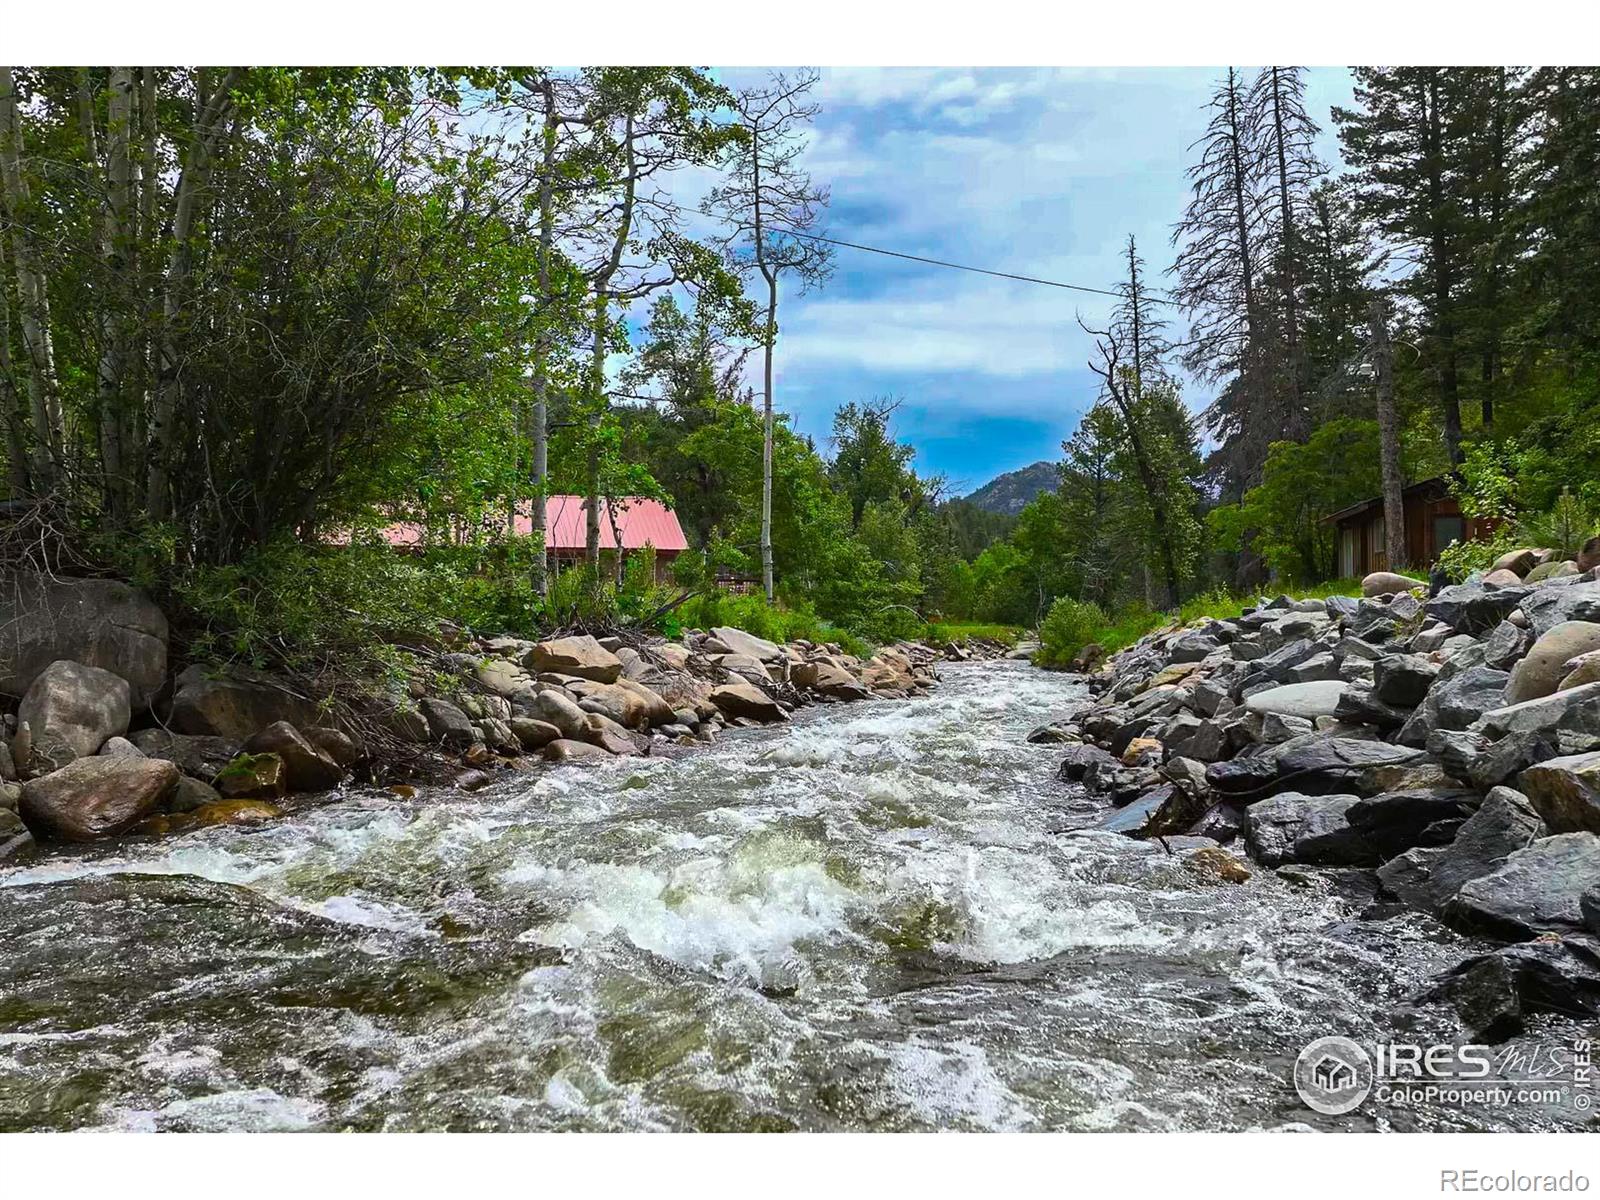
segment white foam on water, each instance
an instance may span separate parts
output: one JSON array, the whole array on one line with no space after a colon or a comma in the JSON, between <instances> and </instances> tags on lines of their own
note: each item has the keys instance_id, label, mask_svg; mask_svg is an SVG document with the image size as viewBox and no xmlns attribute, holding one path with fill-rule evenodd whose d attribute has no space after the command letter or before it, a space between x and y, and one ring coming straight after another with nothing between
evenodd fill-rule
<instances>
[{"instance_id":1,"label":"white foam on water","mask_svg":"<svg viewBox=\"0 0 1600 1200\"><path fill-rule=\"evenodd\" d=\"M268 1087L221 1092L174 1101L155 1111L123 1109L112 1111L112 1129L128 1131L150 1131L167 1128L181 1128L201 1132L240 1130L251 1132L302 1131L311 1128L325 1116L325 1107L316 1101L284 1096Z\"/></svg>"},{"instance_id":2,"label":"white foam on water","mask_svg":"<svg viewBox=\"0 0 1600 1200\"><path fill-rule=\"evenodd\" d=\"M989 1130L1017 1130L1034 1122L1026 1105L1002 1082L981 1046L964 1040L934 1046L915 1039L886 1048L888 1059L885 1077L897 1102L905 1105L923 1123L936 1126L967 1125Z\"/></svg>"},{"instance_id":3,"label":"white foam on water","mask_svg":"<svg viewBox=\"0 0 1600 1200\"><path fill-rule=\"evenodd\" d=\"M620 933L636 946L686 965L727 975L759 979L789 959L798 941L839 932L857 901L855 894L827 874L820 862L787 860L780 852L769 862L736 853L728 858L704 857L662 871L639 865L584 863L565 869L531 866L514 869L520 881L544 885L576 899L566 918L527 933L531 941L573 948Z\"/></svg>"}]
</instances>

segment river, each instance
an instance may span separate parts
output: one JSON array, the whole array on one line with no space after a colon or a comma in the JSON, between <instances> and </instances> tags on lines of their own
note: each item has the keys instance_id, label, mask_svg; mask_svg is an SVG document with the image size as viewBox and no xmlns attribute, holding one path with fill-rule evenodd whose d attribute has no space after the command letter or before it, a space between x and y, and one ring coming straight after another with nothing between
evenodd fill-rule
<instances>
[{"instance_id":1,"label":"river","mask_svg":"<svg viewBox=\"0 0 1600 1200\"><path fill-rule=\"evenodd\" d=\"M1053 777L1058 755L1025 734L1082 695L1078 681L1011 662L947 666L929 698L808 707L789 725L730 733L711 748L510 776L479 794L354 792L271 825L76 850L0 868L0 1129L925 1129L1562 1129L1558 1110L1363 1109L1323 1118L1301 1104L1288 1078L1301 1046L1328 1033L1372 1040L1405 1027L1395 1005L1471 947L1417 913L1358 921L1365 899L1260 871L1244 886L1207 883L1157 845L1081 831L1103 808ZM1528 1037L1564 1039L1573 1031L1552 1018Z\"/></svg>"}]
</instances>

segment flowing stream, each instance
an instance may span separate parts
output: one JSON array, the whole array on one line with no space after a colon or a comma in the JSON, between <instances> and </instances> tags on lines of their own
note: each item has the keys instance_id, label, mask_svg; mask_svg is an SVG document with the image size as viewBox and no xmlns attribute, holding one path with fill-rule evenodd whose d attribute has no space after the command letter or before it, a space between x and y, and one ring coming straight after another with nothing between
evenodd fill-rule
<instances>
[{"instance_id":1,"label":"flowing stream","mask_svg":"<svg viewBox=\"0 0 1600 1200\"><path fill-rule=\"evenodd\" d=\"M1075 681L1010 662L948 666L930 698L805 708L791 725L731 733L711 748L515 775L476 795L354 792L274 824L72 851L0 868L0 1129L925 1129L1572 1128L1571 1116L1551 1109L1363 1108L1345 1117L1319 1117L1298 1100L1289 1069L1304 1043L1333 1032L1370 1040L1395 1030L1399 1002L1473 947L1416 913L1357 920L1368 898L1322 881L1298 884L1261 870L1244 886L1207 882L1158 845L1081 831L1103 808L1053 777L1059 755L1024 736L1082 695ZM1572 1032L1553 1018L1529 1039L1566 1039Z\"/></svg>"}]
</instances>

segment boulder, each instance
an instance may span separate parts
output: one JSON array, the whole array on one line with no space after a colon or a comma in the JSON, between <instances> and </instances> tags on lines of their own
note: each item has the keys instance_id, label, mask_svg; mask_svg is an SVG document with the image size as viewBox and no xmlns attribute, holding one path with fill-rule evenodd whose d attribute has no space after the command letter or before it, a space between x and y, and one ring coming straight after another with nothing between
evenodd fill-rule
<instances>
[{"instance_id":1,"label":"boulder","mask_svg":"<svg viewBox=\"0 0 1600 1200\"><path fill-rule=\"evenodd\" d=\"M749 683L731 682L717 687L711 692L710 699L721 712L733 717L747 717L758 721L767 722L788 720L788 715L775 700Z\"/></svg>"},{"instance_id":2,"label":"boulder","mask_svg":"<svg viewBox=\"0 0 1600 1200\"><path fill-rule=\"evenodd\" d=\"M1590 940L1570 938L1543 939L1505 947L1467 960L1451 969L1424 998L1450 1000L1475 1040L1494 1043L1522 1033L1525 1014L1548 1012L1589 1021L1600 1015L1600 952Z\"/></svg>"},{"instance_id":3,"label":"boulder","mask_svg":"<svg viewBox=\"0 0 1600 1200\"><path fill-rule=\"evenodd\" d=\"M1440 671L1440 665L1416 654L1391 654L1379 657L1374 664L1372 693L1377 699L1385 704L1406 708L1413 708L1422 702Z\"/></svg>"},{"instance_id":4,"label":"boulder","mask_svg":"<svg viewBox=\"0 0 1600 1200\"><path fill-rule=\"evenodd\" d=\"M1580 898L1600 874L1600 836L1580 831L1545 837L1509 855L1495 871L1466 883L1444 910L1448 920L1471 931L1523 941L1547 933L1570 933L1583 928Z\"/></svg>"},{"instance_id":5,"label":"boulder","mask_svg":"<svg viewBox=\"0 0 1600 1200\"><path fill-rule=\"evenodd\" d=\"M1411 710L1385 703L1376 696L1371 688L1353 683L1344 688L1332 715L1339 721L1359 725L1368 725L1385 730L1397 730L1406 724Z\"/></svg>"},{"instance_id":6,"label":"boulder","mask_svg":"<svg viewBox=\"0 0 1600 1200\"><path fill-rule=\"evenodd\" d=\"M1360 798L1347 794L1313 796L1295 792L1286 792L1251 806L1245 813L1245 841L1251 856L1268 867L1294 862L1324 865L1372 865L1375 856L1360 834L1349 825L1344 814Z\"/></svg>"},{"instance_id":7,"label":"boulder","mask_svg":"<svg viewBox=\"0 0 1600 1200\"><path fill-rule=\"evenodd\" d=\"M534 706L537 715L558 729L562 738L572 740L581 740L588 728L585 713L571 697L563 691L551 688L541 691L535 699Z\"/></svg>"},{"instance_id":8,"label":"boulder","mask_svg":"<svg viewBox=\"0 0 1600 1200\"><path fill-rule=\"evenodd\" d=\"M1397 573L1379 571L1366 575L1361 583L1362 594L1367 598L1406 592L1422 585L1420 581Z\"/></svg>"},{"instance_id":9,"label":"boulder","mask_svg":"<svg viewBox=\"0 0 1600 1200\"><path fill-rule=\"evenodd\" d=\"M123 583L104 579L64 579L29 573L7 579L0 587L0 695L23 697L39 673L55 661L66 660L112 672L127 682L130 708L135 712L146 710L166 680L168 623L160 609L143 593Z\"/></svg>"},{"instance_id":10,"label":"boulder","mask_svg":"<svg viewBox=\"0 0 1600 1200\"><path fill-rule=\"evenodd\" d=\"M529 655L529 665L539 671L554 672L604 683L614 683L622 673L623 665L616 655L602 647L591 635L577 635L535 643Z\"/></svg>"},{"instance_id":11,"label":"boulder","mask_svg":"<svg viewBox=\"0 0 1600 1200\"><path fill-rule=\"evenodd\" d=\"M778 663L786 660L787 654L783 647L733 627L723 626L710 630L711 634L725 645L731 653L747 655L765 663Z\"/></svg>"},{"instance_id":12,"label":"boulder","mask_svg":"<svg viewBox=\"0 0 1600 1200\"><path fill-rule=\"evenodd\" d=\"M1426 603L1425 609L1429 616L1448 625L1458 633L1476 634L1490 630L1517 608L1533 589L1517 585L1491 588L1481 581L1445 587Z\"/></svg>"},{"instance_id":13,"label":"boulder","mask_svg":"<svg viewBox=\"0 0 1600 1200\"><path fill-rule=\"evenodd\" d=\"M1085 742L1067 746L1057 773L1058 778L1067 782L1080 782L1091 767L1095 765L1112 766L1117 763L1115 757L1098 747Z\"/></svg>"},{"instance_id":14,"label":"boulder","mask_svg":"<svg viewBox=\"0 0 1600 1200\"><path fill-rule=\"evenodd\" d=\"M1292 784L1298 792L1318 794L1350 790L1352 783L1363 782L1370 768L1411 763L1424 757L1416 751L1387 743L1318 733L1291 741L1264 753L1213 764L1207 770L1207 782L1221 794L1240 796L1252 794L1263 796Z\"/></svg>"},{"instance_id":15,"label":"boulder","mask_svg":"<svg viewBox=\"0 0 1600 1200\"><path fill-rule=\"evenodd\" d=\"M213 781L215 788L227 799L274 797L282 796L288 788L287 774L283 760L274 753L241 754L226 766Z\"/></svg>"},{"instance_id":16,"label":"boulder","mask_svg":"<svg viewBox=\"0 0 1600 1200\"><path fill-rule=\"evenodd\" d=\"M1420 788L1382 793L1359 801L1346 811L1346 819L1352 827L1360 831L1382 861L1416 847L1434 847L1448 842L1477 810L1480 800L1476 792L1442 788Z\"/></svg>"},{"instance_id":17,"label":"boulder","mask_svg":"<svg viewBox=\"0 0 1600 1200\"><path fill-rule=\"evenodd\" d=\"M311 726L301 730L303 738L342 768L348 770L368 756L364 747L342 730L329 726Z\"/></svg>"},{"instance_id":18,"label":"boulder","mask_svg":"<svg viewBox=\"0 0 1600 1200\"><path fill-rule=\"evenodd\" d=\"M601 713L588 714L587 721L588 727L584 740L605 750L610 754L620 756L649 753L649 740L644 735L630 731Z\"/></svg>"},{"instance_id":19,"label":"boulder","mask_svg":"<svg viewBox=\"0 0 1600 1200\"><path fill-rule=\"evenodd\" d=\"M1563 666L1569 671L1562 679L1556 690L1564 691L1590 683L1600 682L1600 650L1576 657Z\"/></svg>"},{"instance_id":20,"label":"boulder","mask_svg":"<svg viewBox=\"0 0 1600 1200\"><path fill-rule=\"evenodd\" d=\"M123 678L107 670L71 661L59 660L50 664L34 678L17 711L18 728L26 724L32 733L32 770L41 773L95 753L107 739L126 733L131 713L129 685Z\"/></svg>"},{"instance_id":21,"label":"boulder","mask_svg":"<svg viewBox=\"0 0 1600 1200\"><path fill-rule=\"evenodd\" d=\"M177 786L180 773L171 762L141 757L82 757L53 772L23 784L20 812L34 834L74 841L88 841L122 832L162 805Z\"/></svg>"},{"instance_id":22,"label":"boulder","mask_svg":"<svg viewBox=\"0 0 1600 1200\"><path fill-rule=\"evenodd\" d=\"M245 744L246 752L253 755L274 754L283 761L285 784L292 791L324 791L337 786L344 776L344 770L335 760L310 742L293 726L286 722L276 722L251 737Z\"/></svg>"},{"instance_id":23,"label":"boulder","mask_svg":"<svg viewBox=\"0 0 1600 1200\"><path fill-rule=\"evenodd\" d=\"M101 756L110 757L124 756L145 757L144 753L132 742L125 738L118 736L108 738L97 753Z\"/></svg>"},{"instance_id":24,"label":"boulder","mask_svg":"<svg viewBox=\"0 0 1600 1200\"><path fill-rule=\"evenodd\" d=\"M1568 579L1550 580L1534 588L1529 589L1531 593L1523 607L1530 626L1536 635L1542 635L1562 622L1573 621L1600 623L1600 581L1585 580L1579 576Z\"/></svg>"},{"instance_id":25,"label":"boulder","mask_svg":"<svg viewBox=\"0 0 1600 1200\"><path fill-rule=\"evenodd\" d=\"M610 758L611 754L601 747L587 742L563 738L559 738L545 745L542 753L545 760L558 763L563 763L600 760Z\"/></svg>"},{"instance_id":26,"label":"boulder","mask_svg":"<svg viewBox=\"0 0 1600 1200\"><path fill-rule=\"evenodd\" d=\"M758 683L774 683L774 676L767 664L757 657L742 653L728 652L710 656L712 661L726 670Z\"/></svg>"},{"instance_id":27,"label":"boulder","mask_svg":"<svg viewBox=\"0 0 1600 1200\"><path fill-rule=\"evenodd\" d=\"M1576 558L1576 566L1579 572L1585 572L1593 570L1600 565L1600 535L1587 539Z\"/></svg>"},{"instance_id":28,"label":"boulder","mask_svg":"<svg viewBox=\"0 0 1600 1200\"><path fill-rule=\"evenodd\" d=\"M464 749L476 740L476 733L469 718L457 705L441 699L426 696L418 702L418 709L427 721L432 739L454 749Z\"/></svg>"},{"instance_id":29,"label":"boulder","mask_svg":"<svg viewBox=\"0 0 1600 1200\"><path fill-rule=\"evenodd\" d=\"M1469 728L1491 739L1510 733L1525 732L1571 731L1600 738L1600 683L1582 686L1484 712Z\"/></svg>"},{"instance_id":30,"label":"boulder","mask_svg":"<svg viewBox=\"0 0 1600 1200\"><path fill-rule=\"evenodd\" d=\"M524 750L531 751L540 750L562 736L561 730L551 723L527 717L513 716L508 723L510 729Z\"/></svg>"},{"instance_id":31,"label":"boulder","mask_svg":"<svg viewBox=\"0 0 1600 1200\"><path fill-rule=\"evenodd\" d=\"M1546 831L1524 795L1509 788L1497 787L1491 790L1477 810L1468 817L1452 842L1444 847L1411 849L1381 865L1378 876L1388 890L1413 907L1438 914L1464 884L1495 871L1510 854L1525 848Z\"/></svg>"},{"instance_id":32,"label":"boulder","mask_svg":"<svg viewBox=\"0 0 1600 1200\"><path fill-rule=\"evenodd\" d=\"M1173 664L1197 663L1222 647L1218 639L1200 631L1196 630L1182 633L1167 646L1167 660Z\"/></svg>"},{"instance_id":33,"label":"boulder","mask_svg":"<svg viewBox=\"0 0 1600 1200\"><path fill-rule=\"evenodd\" d=\"M1533 548L1523 548L1506 552L1494 561L1490 569L1490 574L1503 570L1511 572L1520 578L1526 575L1543 560L1543 552Z\"/></svg>"},{"instance_id":34,"label":"boulder","mask_svg":"<svg viewBox=\"0 0 1600 1200\"><path fill-rule=\"evenodd\" d=\"M129 738L146 756L173 761L185 775L209 782L240 753L242 743L230 739L212 736L176 734L160 727L133 732Z\"/></svg>"},{"instance_id":35,"label":"boulder","mask_svg":"<svg viewBox=\"0 0 1600 1200\"><path fill-rule=\"evenodd\" d=\"M513 663L497 658L491 658L475 666L474 675L478 683L495 696L508 698L524 692L533 687L533 681L525 670Z\"/></svg>"},{"instance_id":36,"label":"boulder","mask_svg":"<svg viewBox=\"0 0 1600 1200\"><path fill-rule=\"evenodd\" d=\"M1505 569L1499 569L1488 572L1481 581L1485 586L1498 588L1519 586L1522 582L1521 576L1513 571Z\"/></svg>"},{"instance_id":37,"label":"boulder","mask_svg":"<svg viewBox=\"0 0 1600 1200\"><path fill-rule=\"evenodd\" d=\"M1546 562L1535 567L1524 577L1524 582L1531 584L1543 582L1547 580L1571 577L1580 573L1576 562L1568 560Z\"/></svg>"},{"instance_id":38,"label":"boulder","mask_svg":"<svg viewBox=\"0 0 1600 1200\"><path fill-rule=\"evenodd\" d=\"M168 812L179 814L186 813L210 804L219 803L222 798L219 792L207 783L187 775L180 775L177 785L168 799L166 806Z\"/></svg>"},{"instance_id":39,"label":"boulder","mask_svg":"<svg viewBox=\"0 0 1600 1200\"><path fill-rule=\"evenodd\" d=\"M1498 670L1510 671L1527 653L1533 643L1533 635L1531 631L1510 621L1501 621L1484 641L1484 654L1483 665Z\"/></svg>"},{"instance_id":40,"label":"boulder","mask_svg":"<svg viewBox=\"0 0 1600 1200\"><path fill-rule=\"evenodd\" d=\"M798 687L836 698L850 700L870 698L870 692L863 684L842 667L832 663L820 661L811 661L794 666L791 673L791 681Z\"/></svg>"},{"instance_id":41,"label":"boulder","mask_svg":"<svg viewBox=\"0 0 1600 1200\"><path fill-rule=\"evenodd\" d=\"M577 699L579 707L586 712L603 715L625 728L647 730L655 717L654 724L670 722L672 710L656 695L646 689L632 690L623 683L605 684L584 680L575 680L568 688Z\"/></svg>"},{"instance_id":42,"label":"boulder","mask_svg":"<svg viewBox=\"0 0 1600 1200\"><path fill-rule=\"evenodd\" d=\"M277 721L286 721L297 727L319 723L317 706L271 675L239 668L215 669L198 665L189 667L176 678L170 723L171 729L184 734L218 736L240 742Z\"/></svg>"},{"instance_id":43,"label":"boulder","mask_svg":"<svg viewBox=\"0 0 1600 1200\"><path fill-rule=\"evenodd\" d=\"M1285 685L1258 692L1246 699L1244 706L1248 711L1260 713L1274 713L1311 719L1334 714L1345 685L1342 681L1328 680Z\"/></svg>"},{"instance_id":44,"label":"boulder","mask_svg":"<svg viewBox=\"0 0 1600 1200\"><path fill-rule=\"evenodd\" d=\"M1534 809L1553 833L1584 831L1600 834L1600 751L1552 758L1523 769L1519 782Z\"/></svg>"},{"instance_id":45,"label":"boulder","mask_svg":"<svg viewBox=\"0 0 1600 1200\"><path fill-rule=\"evenodd\" d=\"M1506 691L1506 702L1512 704L1549 695L1556 691L1568 672L1566 666L1568 661L1580 655L1600 649L1600 623L1585 621L1564 621L1553 626L1535 640L1525 656L1513 667Z\"/></svg>"}]
</instances>

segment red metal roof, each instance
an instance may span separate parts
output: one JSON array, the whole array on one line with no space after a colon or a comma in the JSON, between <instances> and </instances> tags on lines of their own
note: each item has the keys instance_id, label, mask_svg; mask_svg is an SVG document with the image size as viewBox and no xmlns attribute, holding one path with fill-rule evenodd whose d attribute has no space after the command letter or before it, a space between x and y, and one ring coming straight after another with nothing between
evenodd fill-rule
<instances>
[{"instance_id":1,"label":"red metal roof","mask_svg":"<svg viewBox=\"0 0 1600 1200\"><path fill-rule=\"evenodd\" d=\"M650 545L658 551L677 552L687 550L687 542L675 513L659 501L638 497L618 498L615 506L617 527L625 550L638 550ZM576 495L550 495L546 501L547 548L558 550L580 550L585 548L587 506L584 498ZM610 503L602 499L599 526L600 549L614 549ZM531 501L519 504L515 530L518 535L531 535Z\"/></svg>"},{"instance_id":2,"label":"red metal roof","mask_svg":"<svg viewBox=\"0 0 1600 1200\"><path fill-rule=\"evenodd\" d=\"M624 550L642 550L647 544L660 552L677 553L687 549L687 542L675 513L659 501L638 497L619 498L616 504L616 521ZM575 495L553 495L547 498L547 548L554 550L583 550L586 545L586 503L583 497ZM380 536L393 547L407 548L423 545L426 539L424 526L414 522L396 522L380 530ZM609 501L601 500L599 543L601 549L615 549ZM517 535L530 536L532 532L531 500L518 503L514 529ZM347 544L351 535L341 530L328 539L336 544Z\"/></svg>"}]
</instances>

